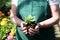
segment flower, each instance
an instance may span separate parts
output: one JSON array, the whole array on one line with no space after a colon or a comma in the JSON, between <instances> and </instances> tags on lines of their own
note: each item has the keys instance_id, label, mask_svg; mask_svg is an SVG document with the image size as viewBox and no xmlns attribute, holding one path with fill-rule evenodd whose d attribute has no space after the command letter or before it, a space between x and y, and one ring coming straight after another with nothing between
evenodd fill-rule
<instances>
[{"instance_id":1,"label":"flower","mask_svg":"<svg viewBox=\"0 0 60 40\"><path fill-rule=\"evenodd\" d=\"M7 39L9 40L13 40L15 38L12 36L8 36Z\"/></svg>"},{"instance_id":2,"label":"flower","mask_svg":"<svg viewBox=\"0 0 60 40\"><path fill-rule=\"evenodd\" d=\"M14 31L12 32L9 33L10 36L14 36L15 32Z\"/></svg>"},{"instance_id":3,"label":"flower","mask_svg":"<svg viewBox=\"0 0 60 40\"><path fill-rule=\"evenodd\" d=\"M6 25L8 23L5 21L1 21L1 25Z\"/></svg>"},{"instance_id":4,"label":"flower","mask_svg":"<svg viewBox=\"0 0 60 40\"><path fill-rule=\"evenodd\" d=\"M8 21L8 19L7 18L3 18L1 22L1 25L6 25Z\"/></svg>"},{"instance_id":5,"label":"flower","mask_svg":"<svg viewBox=\"0 0 60 40\"><path fill-rule=\"evenodd\" d=\"M10 12L9 10L7 13L9 17L11 13Z\"/></svg>"},{"instance_id":6,"label":"flower","mask_svg":"<svg viewBox=\"0 0 60 40\"><path fill-rule=\"evenodd\" d=\"M12 27L11 32L10 31L9 35L14 36L16 31L16 29L15 31L16 27Z\"/></svg>"},{"instance_id":7,"label":"flower","mask_svg":"<svg viewBox=\"0 0 60 40\"><path fill-rule=\"evenodd\" d=\"M8 19L7 18L3 18L2 21L8 21Z\"/></svg>"},{"instance_id":8,"label":"flower","mask_svg":"<svg viewBox=\"0 0 60 40\"><path fill-rule=\"evenodd\" d=\"M10 33L9 34L10 36L14 36L15 34L15 30L16 29L12 28Z\"/></svg>"},{"instance_id":9,"label":"flower","mask_svg":"<svg viewBox=\"0 0 60 40\"><path fill-rule=\"evenodd\" d=\"M2 11L0 11L0 18L2 15Z\"/></svg>"}]
</instances>

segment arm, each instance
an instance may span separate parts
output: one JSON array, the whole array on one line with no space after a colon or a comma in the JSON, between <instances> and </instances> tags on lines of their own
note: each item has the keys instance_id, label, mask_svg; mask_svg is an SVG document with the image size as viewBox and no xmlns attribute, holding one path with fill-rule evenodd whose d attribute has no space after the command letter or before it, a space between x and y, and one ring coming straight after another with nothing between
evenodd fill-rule
<instances>
[{"instance_id":1,"label":"arm","mask_svg":"<svg viewBox=\"0 0 60 40\"><path fill-rule=\"evenodd\" d=\"M46 28L51 26L59 22L59 4L58 6L59 2L58 0L47 0L49 1L50 9L51 7L52 17L48 19L38 23L35 27L35 29L31 28L29 30L29 35L33 36L34 35L39 32L39 29L42 28Z\"/></svg>"},{"instance_id":2,"label":"arm","mask_svg":"<svg viewBox=\"0 0 60 40\"><path fill-rule=\"evenodd\" d=\"M29 35L33 36L34 35L39 32L39 29L42 28L46 28L51 26L59 22L59 10L57 9L59 9L58 5L53 5L51 6L50 6L52 14L52 17L44 21L40 22L36 25L35 29L31 28L29 28Z\"/></svg>"},{"instance_id":3,"label":"arm","mask_svg":"<svg viewBox=\"0 0 60 40\"><path fill-rule=\"evenodd\" d=\"M16 0L12 0L12 2L14 2L11 7L11 14L10 17L13 23L15 23L16 25L19 25L22 32L25 34L27 34L27 28L24 25L25 25L25 22L22 21L20 18L17 17L16 15L16 7L17 7L17 4L15 3L16 2ZM15 2L14 1L15 1Z\"/></svg>"},{"instance_id":4,"label":"arm","mask_svg":"<svg viewBox=\"0 0 60 40\"><path fill-rule=\"evenodd\" d=\"M39 23L41 27L41 28L45 28L53 25L59 22L59 6L57 5L51 5L50 8L51 8L52 16L51 18L46 20Z\"/></svg>"},{"instance_id":5,"label":"arm","mask_svg":"<svg viewBox=\"0 0 60 40\"><path fill-rule=\"evenodd\" d=\"M11 13L10 17L13 23L15 23L15 24L20 26L20 25L22 21L22 20L17 17L16 14L16 7L13 3L11 9Z\"/></svg>"}]
</instances>

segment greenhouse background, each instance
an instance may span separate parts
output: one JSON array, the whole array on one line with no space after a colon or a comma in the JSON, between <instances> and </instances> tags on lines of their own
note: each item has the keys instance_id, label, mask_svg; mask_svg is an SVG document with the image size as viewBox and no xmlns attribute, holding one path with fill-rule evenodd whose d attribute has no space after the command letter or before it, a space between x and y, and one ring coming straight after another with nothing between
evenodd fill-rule
<instances>
[{"instance_id":1,"label":"greenhouse background","mask_svg":"<svg viewBox=\"0 0 60 40\"><path fill-rule=\"evenodd\" d=\"M12 23L11 19L10 21L10 16L11 12L10 14L11 4L11 0L0 0L0 40L7 40L8 36L11 35L15 38L13 39L15 40L16 30L16 25ZM55 32L56 40L60 40L60 20L59 23L55 25L54 24Z\"/></svg>"}]
</instances>

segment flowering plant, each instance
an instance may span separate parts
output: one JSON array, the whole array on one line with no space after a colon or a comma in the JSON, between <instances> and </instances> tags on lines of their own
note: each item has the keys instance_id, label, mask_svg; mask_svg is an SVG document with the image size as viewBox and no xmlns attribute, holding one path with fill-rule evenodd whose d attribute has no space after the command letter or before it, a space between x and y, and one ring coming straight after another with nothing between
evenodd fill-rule
<instances>
[{"instance_id":1,"label":"flowering plant","mask_svg":"<svg viewBox=\"0 0 60 40\"><path fill-rule=\"evenodd\" d=\"M2 12L2 15L0 17L0 40L4 40L8 38L7 37L10 35L15 36L16 30L16 25L12 23L11 19L10 21L10 16L5 16Z\"/></svg>"}]
</instances>

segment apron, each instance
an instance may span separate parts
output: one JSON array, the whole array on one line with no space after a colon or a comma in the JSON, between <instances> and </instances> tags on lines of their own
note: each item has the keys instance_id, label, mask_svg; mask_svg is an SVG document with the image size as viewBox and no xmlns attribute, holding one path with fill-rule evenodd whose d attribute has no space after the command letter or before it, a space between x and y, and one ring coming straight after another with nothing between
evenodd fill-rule
<instances>
[{"instance_id":1,"label":"apron","mask_svg":"<svg viewBox=\"0 0 60 40\"><path fill-rule=\"evenodd\" d=\"M35 23L37 23L45 20L51 18L51 14L49 5L47 1L48 0L18 0L18 6L16 12L17 13L17 17L21 19L21 20L25 20L23 19L29 16L28 15L36 16L35 17ZM38 34L37 34L33 36L26 35L20 30L20 26L17 26L16 29L16 40L55 40L54 32L54 28L52 26L47 28L41 28Z\"/></svg>"}]
</instances>

